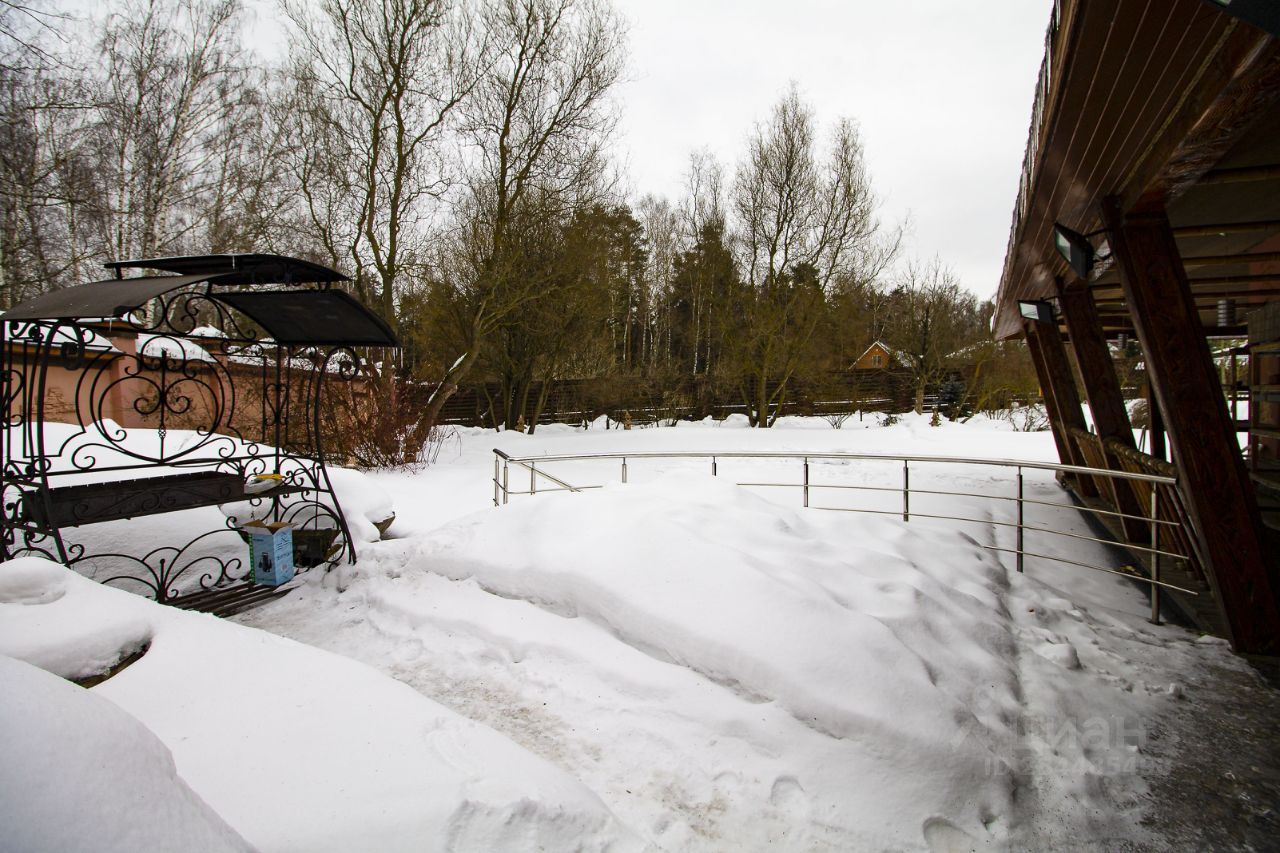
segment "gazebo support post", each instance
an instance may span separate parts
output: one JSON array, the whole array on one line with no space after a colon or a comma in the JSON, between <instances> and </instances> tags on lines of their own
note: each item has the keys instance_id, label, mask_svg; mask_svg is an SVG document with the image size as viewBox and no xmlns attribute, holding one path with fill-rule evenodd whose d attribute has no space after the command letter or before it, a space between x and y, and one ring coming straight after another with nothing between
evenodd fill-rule
<instances>
[{"instance_id":1,"label":"gazebo support post","mask_svg":"<svg viewBox=\"0 0 1280 853\"><path fill-rule=\"evenodd\" d=\"M1280 610L1275 579L1266 560L1259 509L1243 463L1186 274L1168 219L1162 207L1126 214L1114 196L1103 201L1102 212L1125 295L1146 362L1146 368L1164 419L1183 497L1201 543L1210 582L1222 608L1234 648L1239 652L1274 653L1280 650Z\"/></svg>"},{"instance_id":2,"label":"gazebo support post","mask_svg":"<svg viewBox=\"0 0 1280 853\"><path fill-rule=\"evenodd\" d=\"M1079 370L1081 380L1103 456L1109 470L1121 470L1118 460L1106 448L1105 439L1115 439L1127 447L1136 449L1130 420L1092 295L1083 282L1075 282L1068 286L1060 278L1056 284L1059 301ZM1128 516L1142 517L1146 514L1128 481L1106 478L1102 487L1116 509ZM1149 537L1149 527L1136 518L1123 517L1121 521L1126 538L1132 542L1141 542Z\"/></svg>"}]
</instances>

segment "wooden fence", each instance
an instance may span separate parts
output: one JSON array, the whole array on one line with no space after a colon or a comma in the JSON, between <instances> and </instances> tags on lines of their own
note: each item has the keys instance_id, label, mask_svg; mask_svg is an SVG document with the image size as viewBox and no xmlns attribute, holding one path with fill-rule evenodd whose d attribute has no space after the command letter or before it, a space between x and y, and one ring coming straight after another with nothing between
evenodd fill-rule
<instances>
[{"instance_id":1,"label":"wooden fence","mask_svg":"<svg viewBox=\"0 0 1280 853\"><path fill-rule=\"evenodd\" d=\"M674 382L639 378L559 379L547 390L546 401L537 421L541 423L591 421L605 414L620 421L626 412L634 423L724 416L747 411L736 384L689 378ZM781 415L837 415L862 411L905 412L914 406L914 389L909 371L901 370L833 372L816 381L790 381ZM449 424L492 427L502 419L501 383L495 382L465 384L446 402L440 422ZM528 393L523 415L526 423L532 423L543 382L534 382ZM937 402L938 388L927 388L927 404ZM431 393L432 386L421 386L424 396Z\"/></svg>"}]
</instances>

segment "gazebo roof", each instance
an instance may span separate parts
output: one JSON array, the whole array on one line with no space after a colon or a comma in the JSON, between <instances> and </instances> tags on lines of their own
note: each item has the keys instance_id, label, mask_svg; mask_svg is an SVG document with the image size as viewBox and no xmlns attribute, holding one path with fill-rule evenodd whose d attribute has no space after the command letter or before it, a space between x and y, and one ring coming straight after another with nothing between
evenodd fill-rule
<instances>
[{"instance_id":1,"label":"gazebo roof","mask_svg":"<svg viewBox=\"0 0 1280 853\"><path fill-rule=\"evenodd\" d=\"M234 308L262 326L277 342L288 345L358 345L399 347L399 343L389 325L349 294L329 287L277 289L273 285L324 284L348 279L334 270L299 259L273 255L247 254L180 257L116 262L106 265L110 269L143 268L178 273L173 275L110 279L44 293L17 305L5 313L5 320L76 320L121 316L168 292L203 283L209 286L205 297Z\"/></svg>"},{"instance_id":2,"label":"gazebo roof","mask_svg":"<svg viewBox=\"0 0 1280 853\"><path fill-rule=\"evenodd\" d=\"M136 260L117 261L104 264L106 268L116 271L118 277L124 269L149 269L180 275L205 274L219 274L219 284L230 285L317 283L348 281L348 277L330 268L306 260L285 256L255 253L193 256L181 256Z\"/></svg>"}]
</instances>

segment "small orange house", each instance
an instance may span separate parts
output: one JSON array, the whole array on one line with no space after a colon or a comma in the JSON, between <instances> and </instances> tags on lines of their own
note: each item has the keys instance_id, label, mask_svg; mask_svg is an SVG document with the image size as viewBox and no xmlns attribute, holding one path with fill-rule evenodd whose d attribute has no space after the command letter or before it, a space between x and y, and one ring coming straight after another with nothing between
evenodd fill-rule
<instances>
[{"instance_id":1,"label":"small orange house","mask_svg":"<svg viewBox=\"0 0 1280 853\"><path fill-rule=\"evenodd\" d=\"M852 365L853 370L875 370L901 366L901 361L897 356L887 345L880 341L875 341L867 349Z\"/></svg>"}]
</instances>

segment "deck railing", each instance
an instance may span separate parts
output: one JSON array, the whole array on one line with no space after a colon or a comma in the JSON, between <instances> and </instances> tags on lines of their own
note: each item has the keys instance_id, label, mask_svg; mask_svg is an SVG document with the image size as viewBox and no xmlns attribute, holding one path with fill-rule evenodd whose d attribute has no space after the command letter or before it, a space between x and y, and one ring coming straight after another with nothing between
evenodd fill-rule
<instances>
[{"instance_id":1,"label":"deck railing","mask_svg":"<svg viewBox=\"0 0 1280 853\"><path fill-rule=\"evenodd\" d=\"M1151 586L1151 621L1160 622L1160 588L1195 596L1199 592L1160 580L1161 560L1186 561L1187 555L1171 549L1164 543L1192 541L1179 514L1161 505L1177 484L1173 476L1133 470L1111 470L1033 461L940 456L855 453L731 452L648 452L544 455L516 457L494 448L493 505L506 506L512 497L564 491L576 493L605 487L603 482L570 482L564 468L571 463L616 461L619 482L628 483L631 465L662 460L700 460L712 476L719 476L725 460L783 460L797 463L798 482L735 481L737 485L760 488L791 488L799 491L803 508L899 516L905 521L919 518L990 525L1014 529L1014 547L986 544L986 550L1015 554L1016 570L1024 573L1028 556L1125 577ZM1142 494L1146 499L1139 514L1078 504L1063 491L1064 501L1029 495L1026 480L1028 471L1059 478L1091 478L1096 482L1113 482ZM1042 513L1086 513L1124 523L1140 523L1149 534L1142 544L1131 542L1120 545L1115 540L1028 522L1028 507ZM1008 495L943 488L936 482L912 485L912 471L935 465L999 468L1009 473ZM1029 536L1042 543L1051 537L1123 548L1143 556L1148 566L1145 576L1132 564L1101 566L1027 548ZM1014 505L1013 519L998 518L995 514L982 518L938 512L922 512L912 504L912 496L957 497ZM815 464L847 464L852 462L895 465L894 483L819 482L812 477ZM829 491L898 495L893 509L821 505L815 502L816 496ZM527 477L528 489L512 484L512 467Z\"/></svg>"}]
</instances>

